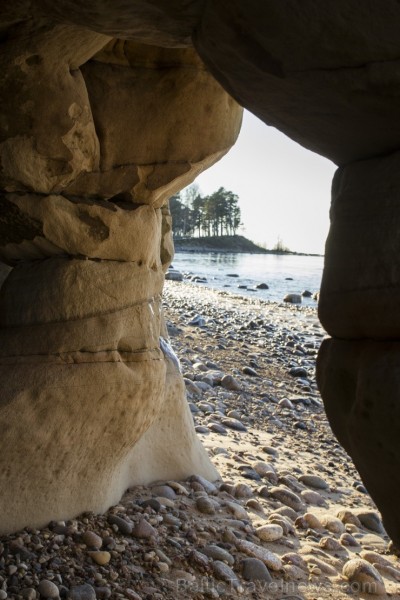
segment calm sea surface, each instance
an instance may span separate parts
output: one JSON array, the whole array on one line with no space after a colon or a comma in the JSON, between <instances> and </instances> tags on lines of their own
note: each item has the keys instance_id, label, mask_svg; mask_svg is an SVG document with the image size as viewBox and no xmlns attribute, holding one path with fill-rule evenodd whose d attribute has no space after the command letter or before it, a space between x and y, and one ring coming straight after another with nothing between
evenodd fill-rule
<instances>
[{"instance_id":1,"label":"calm sea surface","mask_svg":"<svg viewBox=\"0 0 400 600\"><path fill-rule=\"evenodd\" d=\"M236 294L281 302L287 293L302 293L305 289L313 293L320 289L324 257L285 255L220 253L189 253L176 251L172 266L183 273L205 277L208 282L197 284L231 292ZM303 298L303 305L316 306L316 300ZM270 287L266 290L255 290L259 283L265 283ZM247 286L247 289L239 288L239 286ZM238 275L233 278L229 275Z\"/></svg>"}]
</instances>

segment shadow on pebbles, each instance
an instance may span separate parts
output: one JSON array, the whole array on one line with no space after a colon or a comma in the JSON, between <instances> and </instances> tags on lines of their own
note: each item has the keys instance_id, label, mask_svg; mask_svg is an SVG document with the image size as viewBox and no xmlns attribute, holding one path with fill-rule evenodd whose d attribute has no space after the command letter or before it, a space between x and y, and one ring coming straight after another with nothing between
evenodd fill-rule
<instances>
[{"instance_id":1,"label":"shadow on pebbles","mask_svg":"<svg viewBox=\"0 0 400 600\"><path fill-rule=\"evenodd\" d=\"M166 283L164 305L170 336L181 366L196 430L221 475L221 481L210 482L194 474L185 481L164 481L148 487L134 487L104 515L85 514L68 522L54 522L40 530L27 529L0 539L0 598L31 599L39 598L176 600L212 598L295 599L400 598L400 563L391 550L380 516L346 453L335 440L328 425L315 382L315 359L323 334L315 310L240 298L173 281Z\"/></svg>"}]
</instances>

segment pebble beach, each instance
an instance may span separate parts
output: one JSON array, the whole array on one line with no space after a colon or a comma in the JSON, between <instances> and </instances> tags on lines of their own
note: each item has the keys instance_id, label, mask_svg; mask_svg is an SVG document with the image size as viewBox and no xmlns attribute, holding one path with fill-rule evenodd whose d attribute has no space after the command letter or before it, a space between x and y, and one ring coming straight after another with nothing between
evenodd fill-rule
<instances>
[{"instance_id":1,"label":"pebble beach","mask_svg":"<svg viewBox=\"0 0 400 600\"><path fill-rule=\"evenodd\" d=\"M165 281L164 309L172 345L179 360L196 431L220 474L220 481L211 482L194 473L184 481L160 481L151 486L130 488L120 502L103 515L86 513L71 521L52 522L42 529L28 529L0 538L0 599L70 598L74 600L115 599L148 600L234 598L305 600L364 598L400 598L400 562L383 527L380 516L351 461L332 434L315 381L315 360L323 335L315 307L269 302L204 288L185 282Z\"/></svg>"}]
</instances>

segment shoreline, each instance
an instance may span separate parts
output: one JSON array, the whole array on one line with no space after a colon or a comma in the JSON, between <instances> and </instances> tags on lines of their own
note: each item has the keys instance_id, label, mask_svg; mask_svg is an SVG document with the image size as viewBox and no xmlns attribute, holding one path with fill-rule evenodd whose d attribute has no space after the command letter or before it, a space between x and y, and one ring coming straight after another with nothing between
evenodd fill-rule
<instances>
[{"instance_id":1,"label":"shoreline","mask_svg":"<svg viewBox=\"0 0 400 600\"><path fill-rule=\"evenodd\" d=\"M306 253L287 250L281 250L267 249L260 246L243 236L237 235L233 236L220 236L202 237L198 238L194 237L188 238L174 238L175 253L183 252L194 253L206 253L213 252L227 254L231 253L236 254L268 254L278 256L298 256L323 257L324 255L313 253Z\"/></svg>"},{"instance_id":2,"label":"shoreline","mask_svg":"<svg viewBox=\"0 0 400 600\"><path fill-rule=\"evenodd\" d=\"M398 559L388 551L389 540L383 529L377 530L381 520L350 459L332 435L315 382L315 359L324 333L318 321L315 308L289 305L202 288L193 284L167 281L162 302L172 346L179 359L195 429L222 479L211 483L193 474L183 481L170 480L147 486L133 486L116 505L102 515L87 513L66 522L62 521L0 537L0 584L1 598L37 599L45 586L62 597L121 600L236 600L242 598L279 600L284 597L308 600L344 600L360 596L366 572L372 574L368 581L374 592L385 590L394 600L400 598L400 571ZM354 559L362 561L363 569L351 584L341 573ZM379 600L388 597L383 593L373 596Z\"/></svg>"}]
</instances>

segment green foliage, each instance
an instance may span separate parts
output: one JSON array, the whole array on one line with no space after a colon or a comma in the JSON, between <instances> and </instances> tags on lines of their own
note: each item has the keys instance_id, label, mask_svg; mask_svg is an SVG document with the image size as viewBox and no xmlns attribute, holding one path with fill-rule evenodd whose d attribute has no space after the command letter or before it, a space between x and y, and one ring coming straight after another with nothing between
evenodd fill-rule
<instances>
[{"instance_id":1,"label":"green foliage","mask_svg":"<svg viewBox=\"0 0 400 600\"><path fill-rule=\"evenodd\" d=\"M239 197L231 191L226 190L222 187L209 196L201 196L197 186L193 185L179 194L174 195L169 202L173 225L174 236L178 238L196 236L201 237L235 235L241 223L241 213L238 205Z\"/></svg>"}]
</instances>

